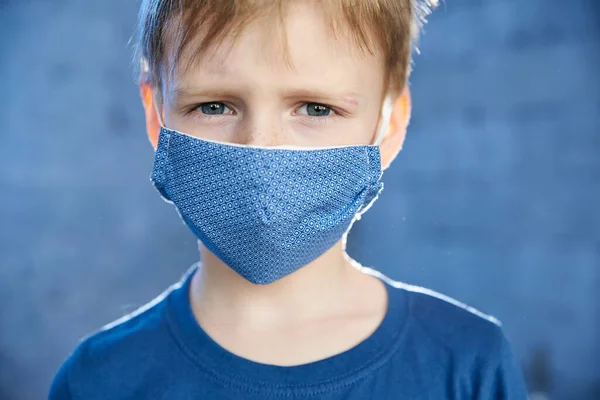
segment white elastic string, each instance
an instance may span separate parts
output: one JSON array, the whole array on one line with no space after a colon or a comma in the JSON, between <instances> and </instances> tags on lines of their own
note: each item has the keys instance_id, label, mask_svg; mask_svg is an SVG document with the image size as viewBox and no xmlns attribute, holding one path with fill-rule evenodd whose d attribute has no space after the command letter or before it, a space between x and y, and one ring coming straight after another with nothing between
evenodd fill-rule
<instances>
[{"instance_id":1,"label":"white elastic string","mask_svg":"<svg viewBox=\"0 0 600 400\"><path fill-rule=\"evenodd\" d=\"M157 113L158 120L161 127L165 127L163 119L162 112L161 112L159 107L155 99L156 98L153 92L153 99L152 99L156 113Z\"/></svg>"},{"instance_id":2,"label":"white elastic string","mask_svg":"<svg viewBox=\"0 0 600 400\"><path fill-rule=\"evenodd\" d=\"M379 146L386 134L388 129L393 109L393 103L390 98L391 97L386 97L383 104L381 114L381 126L379 131L377 135L375 145Z\"/></svg>"}]
</instances>

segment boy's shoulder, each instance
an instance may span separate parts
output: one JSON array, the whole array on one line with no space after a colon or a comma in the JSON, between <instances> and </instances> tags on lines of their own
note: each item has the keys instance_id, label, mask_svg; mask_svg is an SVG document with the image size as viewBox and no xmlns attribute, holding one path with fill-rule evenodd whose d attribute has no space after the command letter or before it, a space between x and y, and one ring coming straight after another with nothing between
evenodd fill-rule
<instances>
[{"instance_id":1,"label":"boy's shoulder","mask_svg":"<svg viewBox=\"0 0 600 400\"><path fill-rule=\"evenodd\" d=\"M79 347L84 347L87 352L107 355L114 350L121 358L124 351L144 345L149 340L155 341L156 337L168 333L166 330L167 307L168 307L167 299L174 287L171 287L148 303L140 307L135 311L104 326L98 331L83 339Z\"/></svg>"},{"instance_id":2,"label":"boy's shoulder","mask_svg":"<svg viewBox=\"0 0 600 400\"><path fill-rule=\"evenodd\" d=\"M400 291L406 300L407 314L406 322L411 326L409 336L414 336L416 341L423 347L427 342L430 348L439 348L443 351L455 354L463 354L467 353L476 356L490 356L490 352L499 351L506 340L499 320L444 294L422 287L394 281L379 273L374 274L395 290Z\"/></svg>"},{"instance_id":3,"label":"boy's shoulder","mask_svg":"<svg viewBox=\"0 0 600 400\"><path fill-rule=\"evenodd\" d=\"M421 363L433 371L439 369L439 373L446 373L451 370L455 375L464 377L466 382L489 381L488 386L495 379L515 385L521 380L510 344L502 328L500 321L452 298L437 292L421 287L396 283L395 287L405 293L407 299L408 319L409 328L404 337L404 348L414 356L415 362ZM507 386L507 390L515 389Z\"/></svg>"},{"instance_id":4,"label":"boy's shoulder","mask_svg":"<svg viewBox=\"0 0 600 400\"><path fill-rule=\"evenodd\" d=\"M498 331L501 325L499 320L451 297L435 291L422 287L404 284L403 287L409 295L410 301L410 312L422 327L443 335L451 334L452 332L459 331L463 335L475 332L476 333L486 332L491 333Z\"/></svg>"},{"instance_id":5,"label":"boy's shoulder","mask_svg":"<svg viewBox=\"0 0 600 400\"><path fill-rule=\"evenodd\" d=\"M432 376L450 375L455 378L454 387L459 393L469 393L486 398L493 396L504 399L519 399L526 398L526 391L522 375L509 343L498 320L452 298L429 289L392 281L387 279L387 283L404 295L406 302L407 316L405 320L407 327L402 338L403 343L402 362L408 361L415 368L423 370Z\"/></svg>"},{"instance_id":6,"label":"boy's shoulder","mask_svg":"<svg viewBox=\"0 0 600 400\"><path fill-rule=\"evenodd\" d=\"M130 382L146 368L150 368L152 361L163 353L168 354L169 350L168 339L170 335L167 318L168 296L175 289L175 284L153 300L129 314L106 325L99 330L85 337L81 341L63 364L54 379L51 389L51 398L64 398L57 395L65 391L77 393L95 385L88 385L91 381L103 382L108 385L112 382Z\"/></svg>"}]
</instances>

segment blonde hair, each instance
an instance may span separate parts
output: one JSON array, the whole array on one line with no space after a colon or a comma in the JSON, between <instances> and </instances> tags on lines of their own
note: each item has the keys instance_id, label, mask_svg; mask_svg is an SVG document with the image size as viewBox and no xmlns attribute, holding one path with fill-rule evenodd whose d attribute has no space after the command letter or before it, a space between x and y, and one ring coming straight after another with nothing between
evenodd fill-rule
<instances>
[{"instance_id":1,"label":"blonde hair","mask_svg":"<svg viewBox=\"0 0 600 400\"><path fill-rule=\"evenodd\" d=\"M279 21L283 21L288 7L299 0L142 0L139 16L135 61L141 67L137 77L142 82L160 86L164 75L174 71L183 53L201 33L200 46L195 46L191 61L228 37L237 37L246 25L260 16L279 17ZM373 53L378 50L385 56L386 80L390 91L398 94L404 88L410 69L412 48L425 19L438 0L304 0L320 5L334 33L346 32L361 50Z\"/></svg>"}]
</instances>

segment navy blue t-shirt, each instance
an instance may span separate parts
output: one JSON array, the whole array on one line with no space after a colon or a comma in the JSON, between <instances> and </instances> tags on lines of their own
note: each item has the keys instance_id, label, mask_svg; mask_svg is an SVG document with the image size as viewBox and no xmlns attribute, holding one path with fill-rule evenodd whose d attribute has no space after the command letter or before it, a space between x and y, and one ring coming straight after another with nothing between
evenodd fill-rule
<instances>
[{"instance_id":1,"label":"navy blue t-shirt","mask_svg":"<svg viewBox=\"0 0 600 400\"><path fill-rule=\"evenodd\" d=\"M460 399L521 400L527 397L522 377L499 325L494 320L445 297L426 290L384 279L388 292L388 310L381 324L371 336L350 350L323 360L298 366L284 367L256 363L232 354L217 344L203 331L194 318L189 300L189 283L196 268L192 268L179 284L173 286L155 300L129 316L110 325L82 342L59 370L50 389L50 400L198 399L207 400L252 400L301 398L334 400L391 399L429 400Z\"/></svg>"}]
</instances>

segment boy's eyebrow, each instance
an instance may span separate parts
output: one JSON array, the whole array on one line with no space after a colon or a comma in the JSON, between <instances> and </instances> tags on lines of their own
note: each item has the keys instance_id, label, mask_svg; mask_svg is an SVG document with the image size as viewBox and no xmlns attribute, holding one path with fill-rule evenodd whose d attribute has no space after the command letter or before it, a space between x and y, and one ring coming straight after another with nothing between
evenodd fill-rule
<instances>
[{"instance_id":1,"label":"boy's eyebrow","mask_svg":"<svg viewBox=\"0 0 600 400\"><path fill-rule=\"evenodd\" d=\"M290 98L295 98L320 99L324 101L331 100L344 103L350 106L357 107L360 103L362 96L355 92L337 93L331 93L320 90L305 89L303 88L301 89L293 89L286 93L285 97Z\"/></svg>"},{"instance_id":2,"label":"boy's eyebrow","mask_svg":"<svg viewBox=\"0 0 600 400\"><path fill-rule=\"evenodd\" d=\"M360 105L362 99L361 95L355 92L337 93L331 93L317 89L295 88L283 92L283 98L304 98L325 101L332 101L341 102L350 106L356 107ZM219 89L213 88L207 89L183 87L175 87L172 91L172 97L179 100L194 97L213 97L217 98L223 96L230 95L238 90L225 87Z\"/></svg>"}]
</instances>

